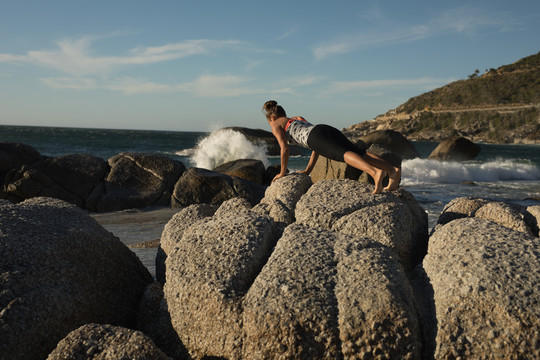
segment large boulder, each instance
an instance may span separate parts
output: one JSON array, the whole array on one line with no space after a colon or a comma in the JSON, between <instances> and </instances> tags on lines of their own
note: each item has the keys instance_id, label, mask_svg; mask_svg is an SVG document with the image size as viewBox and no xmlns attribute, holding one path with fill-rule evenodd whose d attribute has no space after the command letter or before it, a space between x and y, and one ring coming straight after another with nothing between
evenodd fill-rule
<instances>
[{"instance_id":1,"label":"large boulder","mask_svg":"<svg viewBox=\"0 0 540 360\"><path fill-rule=\"evenodd\" d=\"M135 325L139 302L146 286L153 281L152 276L132 251L102 227L84 211L63 201L49 198L34 198L15 205L4 201L0 203L0 297L0 354L7 359L44 359L68 333L84 324L92 322L119 325L129 327Z\"/></svg>"},{"instance_id":2,"label":"large boulder","mask_svg":"<svg viewBox=\"0 0 540 360\"><path fill-rule=\"evenodd\" d=\"M456 161L462 161L473 160L477 156L481 149L478 145L467 139L462 137L452 137L441 142L431 153L428 158L433 160Z\"/></svg>"},{"instance_id":3,"label":"large boulder","mask_svg":"<svg viewBox=\"0 0 540 360\"><path fill-rule=\"evenodd\" d=\"M84 207L86 197L102 182L108 171L108 167L105 161L97 157L86 154L75 154L51 158L44 158L40 161L25 165L17 171L11 172L5 177L4 190L11 198L19 201L40 196L51 197L67 201L80 207Z\"/></svg>"},{"instance_id":4,"label":"large boulder","mask_svg":"<svg viewBox=\"0 0 540 360\"><path fill-rule=\"evenodd\" d=\"M115 211L133 208L141 208L153 205L169 206L174 185L185 170L185 166L181 162L159 155L140 153L121 153L109 159L108 162L111 169L102 185L96 188L86 201L86 207L93 211L102 212Z\"/></svg>"},{"instance_id":5,"label":"large boulder","mask_svg":"<svg viewBox=\"0 0 540 360\"><path fill-rule=\"evenodd\" d=\"M396 254L401 243L405 249L427 233L427 216L412 197L404 191L373 196L368 185L352 181L321 181L313 185L305 174L292 174L276 181L268 189L263 203L251 208L245 199L236 198L224 202L212 216L203 216L193 221L175 221L166 227L174 246L166 259L167 273L164 288L164 301L158 306L158 294L149 306L158 320L150 330L156 342L169 338L166 308L176 334L192 358L350 358L354 356L417 359L420 355L420 332L416 314L416 304L403 262ZM392 219L402 216L406 219L399 225L405 234L398 238L396 229L368 238L359 232L352 235L321 224L320 217L327 212L335 214L332 223L341 223L345 228L345 217L358 210L367 211L370 205L374 217L380 216ZM273 208L278 205L284 213L295 212L297 220L281 231L276 230ZM310 207L314 222L306 221L307 211L299 207ZM388 201L391 215L378 208ZM307 206L310 201L317 202L318 209ZM174 236L176 227L180 236Z\"/></svg>"},{"instance_id":6,"label":"large boulder","mask_svg":"<svg viewBox=\"0 0 540 360\"><path fill-rule=\"evenodd\" d=\"M247 180L251 181L260 185L265 185L265 168L263 162L259 160L249 159L239 159L222 164L213 169L213 171L232 176L238 177Z\"/></svg>"},{"instance_id":7,"label":"large boulder","mask_svg":"<svg viewBox=\"0 0 540 360\"><path fill-rule=\"evenodd\" d=\"M298 203L295 211L296 221L307 226L337 231L352 235L367 237L389 247L396 252L407 270L411 270L421 260L427 249L427 234L428 228L427 215L411 194L402 189L392 192L385 192L373 195L370 185L350 180L342 180L338 181L324 180L314 184L301 199Z\"/></svg>"},{"instance_id":8,"label":"large boulder","mask_svg":"<svg viewBox=\"0 0 540 360\"><path fill-rule=\"evenodd\" d=\"M243 205L235 211L228 206L228 210L219 212L213 217L202 219L186 229L181 226L182 238L176 244L174 251L168 255L166 262L167 268L167 277L164 287L164 293L173 326L181 340L194 358L208 356L225 357L231 359L239 359L242 354L242 299L265 263L276 241L270 218L254 213Z\"/></svg>"},{"instance_id":9,"label":"large boulder","mask_svg":"<svg viewBox=\"0 0 540 360\"><path fill-rule=\"evenodd\" d=\"M417 359L420 353L420 340L413 293L403 269L393 253L387 248L368 240L328 231L293 224L286 229L267 263L250 288L243 303L244 354L246 358L334 359L345 358L374 358Z\"/></svg>"},{"instance_id":10,"label":"large boulder","mask_svg":"<svg viewBox=\"0 0 540 360\"><path fill-rule=\"evenodd\" d=\"M67 359L76 360L116 360L120 359L143 360L151 359L154 360L170 360L154 343L150 338L141 332L121 327L104 324L97 324L93 323L84 325L68 334L57 346L54 350L47 358L47 360L63 360Z\"/></svg>"},{"instance_id":11,"label":"large boulder","mask_svg":"<svg viewBox=\"0 0 540 360\"><path fill-rule=\"evenodd\" d=\"M311 173L311 177L314 182L321 180L340 180L344 179L357 180L368 183L374 184L373 179L366 173L345 163L329 159L322 156L320 156ZM369 152L376 155L385 160L394 166L401 168L402 158L385 147L378 144L371 144L367 150ZM388 185L388 175L383 180L383 186ZM358 146L365 147L366 145L362 143Z\"/></svg>"},{"instance_id":12,"label":"large boulder","mask_svg":"<svg viewBox=\"0 0 540 360\"><path fill-rule=\"evenodd\" d=\"M234 177L208 170L199 168L189 168L180 178L175 185L171 201L171 205L175 207L182 207L200 203L219 205L225 201L237 197L241 197L246 199L253 205L257 204L263 197L266 188L250 181Z\"/></svg>"},{"instance_id":13,"label":"large boulder","mask_svg":"<svg viewBox=\"0 0 540 360\"><path fill-rule=\"evenodd\" d=\"M368 148L374 144L380 145L403 159L411 159L420 157L419 153L412 143L408 140L399 132L391 130L377 130L366 135L360 137L360 140L364 142Z\"/></svg>"},{"instance_id":14,"label":"large boulder","mask_svg":"<svg viewBox=\"0 0 540 360\"><path fill-rule=\"evenodd\" d=\"M18 169L23 166L40 160L41 156L36 149L29 145L19 143L5 142L0 142L0 181L2 175L13 169Z\"/></svg>"},{"instance_id":15,"label":"large boulder","mask_svg":"<svg viewBox=\"0 0 540 360\"><path fill-rule=\"evenodd\" d=\"M503 359L540 358L540 334L539 330L540 318L540 261L540 242L538 238L508 228L490 221L476 218L464 218L455 220L437 230L430 239L428 253L423 262L423 269L428 280L423 291L432 294L434 300L433 307L436 319L423 322L434 326L426 331L429 356L437 359L460 358L482 359L495 357Z\"/></svg>"}]
</instances>

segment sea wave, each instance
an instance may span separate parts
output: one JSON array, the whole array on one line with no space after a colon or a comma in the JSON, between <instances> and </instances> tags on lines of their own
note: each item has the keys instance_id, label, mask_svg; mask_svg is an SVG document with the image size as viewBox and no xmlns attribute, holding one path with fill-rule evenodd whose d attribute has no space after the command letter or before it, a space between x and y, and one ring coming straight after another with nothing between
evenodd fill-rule
<instances>
[{"instance_id":1,"label":"sea wave","mask_svg":"<svg viewBox=\"0 0 540 360\"><path fill-rule=\"evenodd\" d=\"M540 170L534 163L515 160L503 159L496 159L483 162L450 162L415 158L417 159L405 160L402 165L403 171L402 184L407 185L434 183L450 184L455 183L461 183L465 181L492 182L520 180L540 180Z\"/></svg>"},{"instance_id":2,"label":"sea wave","mask_svg":"<svg viewBox=\"0 0 540 360\"><path fill-rule=\"evenodd\" d=\"M241 159L254 159L262 161L266 168L269 164L268 158L266 152L266 146L262 145L258 146L249 141L242 133L228 129L222 129L213 132L201 140L194 149L182 150L186 154L191 153L190 161L197 167L211 170L220 165L230 161Z\"/></svg>"}]
</instances>

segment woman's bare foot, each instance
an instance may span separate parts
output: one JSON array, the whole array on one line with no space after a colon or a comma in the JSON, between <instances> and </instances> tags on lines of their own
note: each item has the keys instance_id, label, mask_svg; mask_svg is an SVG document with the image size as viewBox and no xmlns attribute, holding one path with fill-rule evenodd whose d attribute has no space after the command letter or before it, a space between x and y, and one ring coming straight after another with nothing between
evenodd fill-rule
<instances>
[{"instance_id":1,"label":"woman's bare foot","mask_svg":"<svg viewBox=\"0 0 540 360\"><path fill-rule=\"evenodd\" d=\"M380 193L383 191L383 187L382 182L384 177L386 173L382 170L378 169L376 169L373 177L375 185L375 188L373 192L371 193L375 194Z\"/></svg>"},{"instance_id":2,"label":"woman's bare foot","mask_svg":"<svg viewBox=\"0 0 540 360\"><path fill-rule=\"evenodd\" d=\"M396 190L399 188L399 184L401 179L401 168L395 167L394 168L394 174L390 175L389 176L389 180L388 185L383 189L391 191Z\"/></svg>"}]
</instances>

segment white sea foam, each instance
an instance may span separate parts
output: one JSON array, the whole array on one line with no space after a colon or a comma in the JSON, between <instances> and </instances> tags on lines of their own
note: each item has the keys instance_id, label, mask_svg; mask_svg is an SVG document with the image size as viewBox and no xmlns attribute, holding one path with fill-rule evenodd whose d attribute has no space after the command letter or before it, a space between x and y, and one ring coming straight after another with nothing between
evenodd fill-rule
<instances>
[{"instance_id":1,"label":"white sea foam","mask_svg":"<svg viewBox=\"0 0 540 360\"><path fill-rule=\"evenodd\" d=\"M434 183L445 184L460 183L464 181L492 182L516 180L540 180L540 169L535 165L530 162L521 162L514 160L502 159L498 159L485 162L450 162L422 159L405 160L402 165L403 169L402 184L407 185Z\"/></svg>"},{"instance_id":2,"label":"white sea foam","mask_svg":"<svg viewBox=\"0 0 540 360\"><path fill-rule=\"evenodd\" d=\"M228 129L213 131L210 135L201 140L195 148L190 160L196 167L208 169L213 169L219 165L231 161L241 159L252 159L261 160L266 168L269 164L265 145L258 146L249 141L242 133Z\"/></svg>"}]
</instances>

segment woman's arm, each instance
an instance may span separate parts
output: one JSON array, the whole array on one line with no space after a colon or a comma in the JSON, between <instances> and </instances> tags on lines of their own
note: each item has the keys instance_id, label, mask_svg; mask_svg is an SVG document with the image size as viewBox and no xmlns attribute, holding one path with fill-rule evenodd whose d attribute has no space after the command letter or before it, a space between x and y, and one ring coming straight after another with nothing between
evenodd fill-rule
<instances>
[{"instance_id":1,"label":"woman's arm","mask_svg":"<svg viewBox=\"0 0 540 360\"><path fill-rule=\"evenodd\" d=\"M279 174L276 175L272 181L274 181L286 175L289 156L289 148L287 138L284 129L276 125L272 125L272 132L276 138L280 147L281 170Z\"/></svg>"},{"instance_id":2,"label":"woman's arm","mask_svg":"<svg viewBox=\"0 0 540 360\"><path fill-rule=\"evenodd\" d=\"M310 174L314 167L318 159L319 155L319 154L314 151L313 151L310 158L309 162L305 170L304 171L300 171L300 173L305 173L308 175Z\"/></svg>"}]
</instances>

